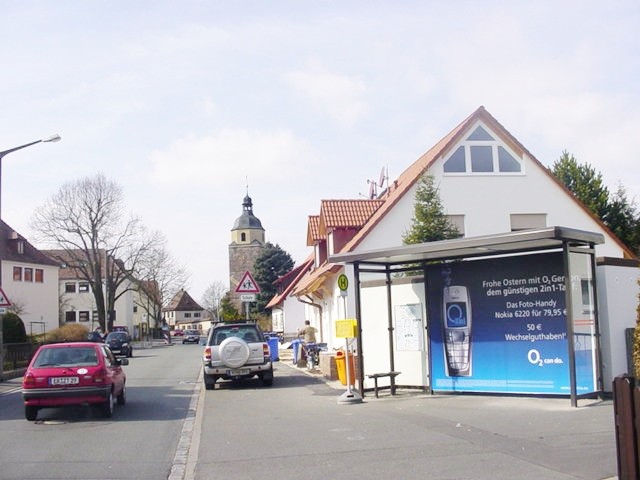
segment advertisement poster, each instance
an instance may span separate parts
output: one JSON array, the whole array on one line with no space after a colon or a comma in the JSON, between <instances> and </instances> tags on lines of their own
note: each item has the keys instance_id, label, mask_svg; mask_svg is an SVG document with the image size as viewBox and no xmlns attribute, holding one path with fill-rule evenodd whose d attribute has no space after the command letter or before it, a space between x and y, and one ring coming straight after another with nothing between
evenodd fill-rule
<instances>
[{"instance_id":1,"label":"advertisement poster","mask_svg":"<svg viewBox=\"0 0 640 480\"><path fill-rule=\"evenodd\" d=\"M570 384L565 299L565 282L562 253L547 253L485 260L455 262L430 266L428 270L428 312L432 368L433 391L455 391L511 393L570 394ZM578 393L593 392L593 384L577 385Z\"/></svg>"},{"instance_id":2,"label":"advertisement poster","mask_svg":"<svg viewBox=\"0 0 640 480\"><path fill-rule=\"evenodd\" d=\"M396 338L396 347L398 351L419 351L423 349L423 341L422 308L422 304L408 304L406 305L396 305L394 309L395 325L394 331Z\"/></svg>"}]
</instances>

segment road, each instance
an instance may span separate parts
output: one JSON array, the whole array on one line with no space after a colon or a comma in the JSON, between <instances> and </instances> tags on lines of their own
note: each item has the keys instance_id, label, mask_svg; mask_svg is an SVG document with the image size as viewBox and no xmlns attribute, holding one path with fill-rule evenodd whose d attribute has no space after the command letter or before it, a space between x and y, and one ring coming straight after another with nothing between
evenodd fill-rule
<instances>
[{"instance_id":1,"label":"road","mask_svg":"<svg viewBox=\"0 0 640 480\"><path fill-rule=\"evenodd\" d=\"M97 418L86 408L41 411L38 423L26 422L18 393L0 396L0 480L91 479L209 480L214 479L380 479L567 480L596 480L614 477L616 469L615 441L611 401L581 401L581 408L572 408L568 399L456 395L428 395L403 391L391 398L386 391L379 400L368 396L362 404L346 405L336 402L342 391L283 362L276 363L274 386L267 389L257 379L234 385L226 383L212 391L204 390L199 381L201 347L188 344L137 351L128 369L128 404L117 408L112 419Z\"/></svg>"},{"instance_id":2,"label":"road","mask_svg":"<svg viewBox=\"0 0 640 480\"><path fill-rule=\"evenodd\" d=\"M100 418L85 406L69 409L44 409L39 412L37 422L26 422L24 412L19 393L0 396L0 480L55 479L127 479L152 480L167 479L173 466L178 444L198 376L201 348L195 345L179 345L135 351L127 368L127 405L116 407L113 419Z\"/></svg>"}]
</instances>

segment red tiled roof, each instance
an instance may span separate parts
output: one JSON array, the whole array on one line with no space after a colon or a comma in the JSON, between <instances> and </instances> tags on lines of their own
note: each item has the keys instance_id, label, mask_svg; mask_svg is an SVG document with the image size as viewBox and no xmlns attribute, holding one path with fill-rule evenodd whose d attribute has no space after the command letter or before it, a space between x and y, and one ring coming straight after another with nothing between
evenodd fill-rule
<instances>
[{"instance_id":1,"label":"red tiled roof","mask_svg":"<svg viewBox=\"0 0 640 480\"><path fill-rule=\"evenodd\" d=\"M266 306L266 308L272 308L284 302L284 301L291 292L298 282L309 270L313 264L314 260L314 256L312 253L302 264L296 267L289 273L279 278L275 283L283 283L288 282L282 293L275 295Z\"/></svg>"},{"instance_id":2,"label":"red tiled roof","mask_svg":"<svg viewBox=\"0 0 640 480\"><path fill-rule=\"evenodd\" d=\"M311 215L308 217L307 238L307 246L313 246L320 241L326 238L326 236L321 236L319 232L320 215Z\"/></svg>"},{"instance_id":3,"label":"red tiled roof","mask_svg":"<svg viewBox=\"0 0 640 480\"><path fill-rule=\"evenodd\" d=\"M384 204L384 200L321 200L321 206L319 228L319 234L325 236L329 230L337 228L361 228L369 219L374 212Z\"/></svg>"}]
</instances>

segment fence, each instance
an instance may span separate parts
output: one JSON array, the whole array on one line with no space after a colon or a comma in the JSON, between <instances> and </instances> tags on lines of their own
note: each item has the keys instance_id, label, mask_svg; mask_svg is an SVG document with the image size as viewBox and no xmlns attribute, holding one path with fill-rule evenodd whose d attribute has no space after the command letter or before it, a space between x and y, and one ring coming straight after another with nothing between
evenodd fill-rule
<instances>
[{"instance_id":1,"label":"fence","mask_svg":"<svg viewBox=\"0 0 640 480\"><path fill-rule=\"evenodd\" d=\"M38 346L37 344L29 343L8 343L4 345L3 351L4 353L4 358L2 362L3 372L21 369L27 366Z\"/></svg>"},{"instance_id":2,"label":"fence","mask_svg":"<svg viewBox=\"0 0 640 480\"><path fill-rule=\"evenodd\" d=\"M615 425L618 474L619 480L637 480L640 476L640 460L638 447L639 443L640 430L638 422L640 421L640 387L636 385L636 379L627 375L622 375L615 378L613 382L613 390Z\"/></svg>"}]
</instances>

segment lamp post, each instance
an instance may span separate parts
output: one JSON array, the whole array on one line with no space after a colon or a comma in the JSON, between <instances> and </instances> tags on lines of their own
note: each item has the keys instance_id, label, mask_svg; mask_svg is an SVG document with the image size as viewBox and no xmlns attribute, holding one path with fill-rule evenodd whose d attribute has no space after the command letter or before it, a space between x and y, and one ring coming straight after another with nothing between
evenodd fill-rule
<instances>
[{"instance_id":1,"label":"lamp post","mask_svg":"<svg viewBox=\"0 0 640 480\"><path fill-rule=\"evenodd\" d=\"M55 135L35 141L16 147L0 152L0 220L1 218L1 197L2 175L2 161L3 157L15 151L37 144L43 142L57 142L61 140L61 138L57 133ZM1 277L0 279L0 286L1 284Z\"/></svg>"},{"instance_id":2,"label":"lamp post","mask_svg":"<svg viewBox=\"0 0 640 480\"><path fill-rule=\"evenodd\" d=\"M0 221L1 219L2 174L2 159L7 155L18 150L43 142L57 142L61 140L61 137L57 134L51 136L9 149L8 150L0 151ZM3 326L3 315L0 313L0 381L2 381L4 377L4 349ZM2 285L2 258L0 255L0 289ZM0 242L5 242L7 239L1 238ZM0 251L4 251L3 247Z\"/></svg>"}]
</instances>

